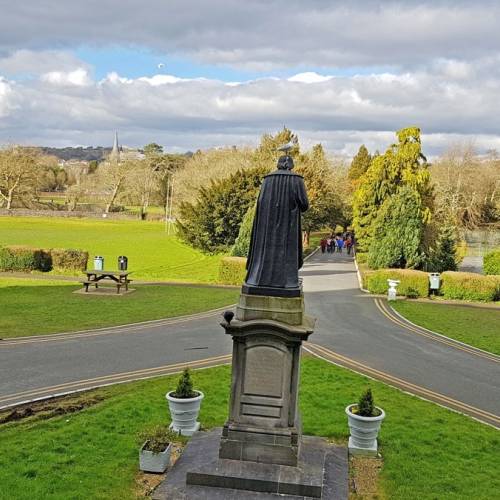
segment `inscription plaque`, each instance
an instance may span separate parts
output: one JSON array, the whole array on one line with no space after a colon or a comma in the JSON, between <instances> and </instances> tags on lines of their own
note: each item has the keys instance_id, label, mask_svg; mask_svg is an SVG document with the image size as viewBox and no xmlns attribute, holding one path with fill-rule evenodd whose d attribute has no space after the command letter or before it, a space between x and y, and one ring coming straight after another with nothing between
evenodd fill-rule
<instances>
[{"instance_id":1,"label":"inscription plaque","mask_svg":"<svg viewBox=\"0 0 500 500\"><path fill-rule=\"evenodd\" d=\"M284 352L278 349L270 346L256 345L247 348L246 357L246 363L244 377L243 393L247 395L256 395L270 397L281 398L283 390L284 360Z\"/></svg>"}]
</instances>

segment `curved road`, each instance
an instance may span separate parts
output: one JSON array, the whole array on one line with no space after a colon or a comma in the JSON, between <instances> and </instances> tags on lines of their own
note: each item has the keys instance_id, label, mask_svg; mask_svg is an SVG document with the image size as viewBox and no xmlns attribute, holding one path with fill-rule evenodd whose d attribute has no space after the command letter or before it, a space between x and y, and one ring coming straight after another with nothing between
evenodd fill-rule
<instances>
[{"instance_id":1,"label":"curved road","mask_svg":"<svg viewBox=\"0 0 500 500\"><path fill-rule=\"evenodd\" d=\"M364 294L359 289L353 261L347 256L316 253L302 269L307 314L317 317L316 330L305 347L310 353L376 378L500 428L500 357L472 348L412 325L394 313L385 300ZM66 334L0 341L0 408L44 397L102 385L176 372L189 363L193 367L211 366L230 362L231 341L219 325L221 311L199 315L195 318L163 320L73 334Z\"/></svg>"}]
</instances>

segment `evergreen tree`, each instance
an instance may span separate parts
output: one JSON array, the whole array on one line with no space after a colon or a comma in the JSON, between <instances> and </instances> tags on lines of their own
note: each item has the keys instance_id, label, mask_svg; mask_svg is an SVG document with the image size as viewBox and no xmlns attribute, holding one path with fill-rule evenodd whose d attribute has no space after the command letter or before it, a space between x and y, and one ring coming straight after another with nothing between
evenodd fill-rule
<instances>
[{"instance_id":1,"label":"evergreen tree","mask_svg":"<svg viewBox=\"0 0 500 500\"><path fill-rule=\"evenodd\" d=\"M262 179L269 169L260 167L243 170L237 172L228 177L214 181L207 187L200 188L198 199L193 203L182 203L179 212L180 216L177 223L178 233L181 238L192 246L206 252L226 251L236 240L242 220L249 208L255 201Z\"/></svg>"},{"instance_id":2,"label":"evergreen tree","mask_svg":"<svg viewBox=\"0 0 500 500\"><path fill-rule=\"evenodd\" d=\"M367 149L364 145L361 145L358 152L352 160L351 165L349 169L348 176L350 180L356 180L360 178L368 169L370 165L372 158Z\"/></svg>"},{"instance_id":3,"label":"evergreen tree","mask_svg":"<svg viewBox=\"0 0 500 500\"><path fill-rule=\"evenodd\" d=\"M457 243L457 235L456 228L448 224L441 227L439 231L434 251L431 255L430 261L427 270L433 272L456 271L457 269L456 257Z\"/></svg>"},{"instance_id":4,"label":"evergreen tree","mask_svg":"<svg viewBox=\"0 0 500 500\"><path fill-rule=\"evenodd\" d=\"M231 254L233 256L243 257L247 257L249 252L251 236L254 218L255 218L256 204L250 205L250 207L244 217L240 227L238 236L232 249Z\"/></svg>"},{"instance_id":5,"label":"evergreen tree","mask_svg":"<svg viewBox=\"0 0 500 500\"><path fill-rule=\"evenodd\" d=\"M421 153L420 129L413 127L408 127L397 132L398 142L390 147L383 155L375 156L366 172L360 179L360 184L354 195L353 208L353 223L358 244L358 250L367 251L371 245L371 240L374 233L374 222L377 217L378 211L386 199L398 193L403 187L408 186L417 194L421 201L421 207L420 214L424 223L428 223L430 219L432 203L432 190L430 184L428 167L425 156Z\"/></svg>"},{"instance_id":6,"label":"evergreen tree","mask_svg":"<svg viewBox=\"0 0 500 500\"><path fill-rule=\"evenodd\" d=\"M373 224L374 236L369 247L368 264L372 269L385 268L414 268L419 266L422 260L421 249L421 243L423 232L422 207L420 197L410 186L404 186L393 196L384 201Z\"/></svg>"}]
</instances>

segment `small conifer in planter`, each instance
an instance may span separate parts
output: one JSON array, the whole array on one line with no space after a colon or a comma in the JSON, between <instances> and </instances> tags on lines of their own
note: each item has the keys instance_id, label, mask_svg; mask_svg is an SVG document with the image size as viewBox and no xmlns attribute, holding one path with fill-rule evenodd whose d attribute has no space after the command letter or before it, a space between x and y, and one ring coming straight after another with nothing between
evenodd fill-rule
<instances>
[{"instance_id":1,"label":"small conifer in planter","mask_svg":"<svg viewBox=\"0 0 500 500\"><path fill-rule=\"evenodd\" d=\"M200 424L197 420L204 395L201 391L194 390L189 368L186 368L179 379L177 387L175 391L171 391L166 395L172 420L170 427L175 431L186 436L190 436L200 428Z\"/></svg>"},{"instance_id":2,"label":"small conifer in planter","mask_svg":"<svg viewBox=\"0 0 500 500\"><path fill-rule=\"evenodd\" d=\"M360 416L367 417L375 417L380 415L380 410L375 407L374 402L373 396L371 388L367 388L362 394L358 402L357 406L352 408L353 413Z\"/></svg>"},{"instance_id":3,"label":"small conifer in planter","mask_svg":"<svg viewBox=\"0 0 500 500\"><path fill-rule=\"evenodd\" d=\"M385 412L380 408L375 406L372 392L369 387L361 396L357 404L351 404L345 410L348 417L348 423L351 433L348 446L350 454L376 455L378 447L377 438L382 421L385 417Z\"/></svg>"},{"instance_id":4,"label":"small conifer in planter","mask_svg":"<svg viewBox=\"0 0 500 500\"><path fill-rule=\"evenodd\" d=\"M193 390L193 385L189 368L185 368L181 376L178 381L177 389L172 394L173 398L185 399L197 397L199 393Z\"/></svg>"}]
</instances>

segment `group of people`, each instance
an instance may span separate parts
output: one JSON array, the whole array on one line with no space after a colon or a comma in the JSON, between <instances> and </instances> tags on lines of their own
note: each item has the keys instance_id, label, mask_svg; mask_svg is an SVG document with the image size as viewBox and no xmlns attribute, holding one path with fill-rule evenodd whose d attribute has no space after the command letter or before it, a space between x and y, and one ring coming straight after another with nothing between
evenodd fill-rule
<instances>
[{"instance_id":1,"label":"group of people","mask_svg":"<svg viewBox=\"0 0 500 500\"><path fill-rule=\"evenodd\" d=\"M321 252L323 253L327 252L328 253L342 253L344 248L346 249L348 255L350 255L353 250L355 242L354 238L354 234L350 232L343 233L339 233L330 235L326 238L322 238L320 242Z\"/></svg>"}]
</instances>

